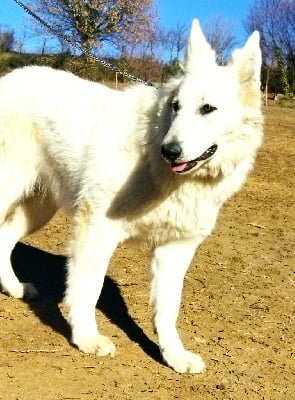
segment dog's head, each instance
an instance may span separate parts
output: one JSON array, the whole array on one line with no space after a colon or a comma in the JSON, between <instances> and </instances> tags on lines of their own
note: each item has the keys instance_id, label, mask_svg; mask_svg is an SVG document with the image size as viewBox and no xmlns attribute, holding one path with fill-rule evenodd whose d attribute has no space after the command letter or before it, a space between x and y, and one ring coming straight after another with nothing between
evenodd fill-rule
<instances>
[{"instance_id":1,"label":"dog's head","mask_svg":"<svg viewBox=\"0 0 295 400\"><path fill-rule=\"evenodd\" d=\"M244 47L235 51L232 56L232 60L225 66L218 66L214 52L205 38L197 20L194 20L188 42L182 76L168 99L164 110L162 123L166 134L161 145L161 153L165 160L170 163L171 170L176 174L192 174L202 177L208 176L215 177L221 173L226 174L245 158L254 156L255 151L261 141L261 104L260 83L261 53L259 45L259 32L254 32L248 40Z\"/></svg>"}]
</instances>

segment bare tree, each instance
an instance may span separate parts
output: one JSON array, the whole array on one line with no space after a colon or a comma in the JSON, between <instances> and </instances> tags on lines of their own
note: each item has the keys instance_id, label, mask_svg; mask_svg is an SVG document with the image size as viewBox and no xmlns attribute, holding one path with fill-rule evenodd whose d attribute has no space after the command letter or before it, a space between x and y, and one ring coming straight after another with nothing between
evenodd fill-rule
<instances>
[{"instance_id":1,"label":"bare tree","mask_svg":"<svg viewBox=\"0 0 295 400\"><path fill-rule=\"evenodd\" d=\"M234 24L229 20L222 16L216 16L214 19L207 23L204 28L204 32L207 39L216 52L217 57L217 61L220 65L225 63L232 49L235 45L234 28ZM167 30L162 30L161 37L162 46L169 52L169 62L179 59L180 55L186 44L188 32L188 27L185 25L178 22L175 27Z\"/></svg>"},{"instance_id":2,"label":"bare tree","mask_svg":"<svg viewBox=\"0 0 295 400\"><path fill-rule=\"evenodd\" d=\"M283 89L286 93L290 91L289 84L287 80L287 72L294 92L295 49L295 13L294 0L255 0L250 8L244 24L248 34L254 30L259 30L261 35L261 42L265 65L271 68L275 65L279 68ZM287 66L289 71L286 70Z\"/></svg>"},{"instance_id":3,"label":"bare tree","mask_svg":"<svg viewBox=\"0 0 295 400\"><path fill-rule=\"evenodd\" d=\"M218 64L222 65L226 63L232 50L236 43L234 32L235 25L229 20L223 16L215 16L212 20L205 25L204 29L204 33L208 41L216 52L216 56Z\"/></svg>"},{"instance_id":4,"label":"bare tree","mask_svg":"<svg viewBox=\"0 0 295 400\"><path fill-rule=\"evenodd\" d=\"M158 16L156 12L155 12L152 19L150 21L146 26L142 26L140 30L135 26L131 26L129 30L124 32L118 37L114 37L112 43L113 49L118 53L120 57L143 57L150 56L156 59L160 58L159 57L158 51Z\"/></svg>"},{"instance_id":5,"label":"bare tree","mask_svg":"<svg viewBox=\"0 0 295 400\"><path fill-rule=\"evenodd\" d=\"M274 52L274 48L277 44L278 38L278 30L280 23L278 16L281 0L257 0L250 6L248 14L244 23L245 28L247 33L249 34L255 30L259 31L261 35L261 45L263 53L264 59L268 63L272 64L275 58Z\"/></svg>"},{"instance_id":6,"label":"bare tree","mask_svg":"<svg viewBox=\"0 0 295 400\"><path fill-rule=\"evenodd\" d=\"M177 22L176 26L166 30L162 29L160 33L159 41L160 41L164 49L168 51L169 55L169 60L170 64L173 60L178 60L182 51L185 47L187 39L188 31L188 27L180 22Z\"/></svg>"},{"instance_id":7,"label":"bare tree","mask_svg":"<svg viewBox=\"0 0 295 400\"><path fill-rule=\"evenodd\" d=\"M11 51L13 48L15 42L15 38L14 33L12 30L8 30L0 27L0 51L3 52Z\"/></svg>"},{"instance_id":8,"label":"bare tree","mask_svg":"<svg viewBox=\"0 0 295 400\"><path fill-rule=\"evenodd\" d=\"M25 43L27 39L28 35L28 33L25 25L19 32L15 41L14 48L17 52L22 53L25 51Z\"/></svg>"},{"instance_id":9,"label":"bare tree","mask_svg":"<svg viewBox=\"0 0 295 400\"><path fill-rule=\"evenodd\" d=\"M103 43L118 43L124 34L129 31L136 32L139 37L141 32L145 32L148 29L155 14L153 0L30 0L30 5L35 12L48 23L60 32L71 37L74 41L86 50L92 50L101 47ZM37 30L44 29L38 26Z\"/></svg>"}]
</instances>

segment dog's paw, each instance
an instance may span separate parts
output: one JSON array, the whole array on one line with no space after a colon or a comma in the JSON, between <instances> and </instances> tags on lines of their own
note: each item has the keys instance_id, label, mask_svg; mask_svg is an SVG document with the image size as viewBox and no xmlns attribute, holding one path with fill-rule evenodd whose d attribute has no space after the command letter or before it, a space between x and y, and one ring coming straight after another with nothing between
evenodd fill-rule
<instances>
[{"instance_id":1,"label":"dog's paw","mask_svg":"<svg viewBox=\"0 0 295 400\"><path fill-rule=\"evenodd\" d=\"M199 355L186 350L180 352L164 351L162 355L167 364L178 373L202 373L205 369L205 365L202 359Z\"/></svg>"},{"instance_id":2,"label":"dog's paw","mask_svg":"<svg viewBox=\"0 0 295 400\"><path fill-rule=\"evenodd\" d=\"M20 283L19 281L18 285L12 288L7 289L3 290L8 293L11 297L22 299L22 298L29 299L33 299L37 297L39 293L38 292L38 291L33 284L29 283Z\"/></svg>"},{"instance_id":3,"label":"dog's paw","mask_svg":"<svg viewBox=\"0 0 295 400\"><path fill-rule=\"evenodd\" d=\"M91 354L95 354L99 356L109 356L113 357L116 349L115 346L112 342L108 337L103 335L98 334L92 337L80 338L78 341L77 338L73 339L73 343L82 351L85 353Z\"/></svg>"}]
</instances>

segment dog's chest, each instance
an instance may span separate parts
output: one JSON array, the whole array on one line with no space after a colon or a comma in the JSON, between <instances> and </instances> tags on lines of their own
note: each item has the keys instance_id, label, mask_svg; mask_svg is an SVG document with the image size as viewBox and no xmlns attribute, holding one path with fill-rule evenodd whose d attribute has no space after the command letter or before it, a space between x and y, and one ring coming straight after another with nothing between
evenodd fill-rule
<instances>
[{"instance_id":1,"label":"dog's chest","mask_svg":"<svg viewBox=\"0 0 295 400\"><path fill-rule=\"evenodd\" d=\"M148 211L127 222L126 227L127 235L131 238L135 238L155 244L159 244L175 240L197 237L205 237L210 234L215 224L219 208L213 198L209 198L206 189L199 190L188 185L173 193L164 200Z\"/></svg>"}]
</instances>

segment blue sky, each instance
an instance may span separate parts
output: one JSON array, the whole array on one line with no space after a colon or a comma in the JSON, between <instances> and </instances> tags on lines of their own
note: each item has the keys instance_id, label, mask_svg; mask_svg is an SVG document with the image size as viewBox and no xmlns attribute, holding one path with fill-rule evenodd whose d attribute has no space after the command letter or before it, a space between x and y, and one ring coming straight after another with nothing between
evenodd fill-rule
<instances>
[{"instance_id":1,"label":"blue sky","mask_svg":"<svg viewBox=\"0 0 295 400\"><path fill-rule=\"evenodd\" d=\"M247 14L250 5L253 4L253 0L169 0L158 0L158 4L159 8L161 21L163 26L173 26L179 21L184 24L190 25L193 18L198 18L201 24L209 23L215 16L223 16L233 22L236 28L236 35L239 42L244 40L246 35L244 34L243 23Z\"/></svg>"},{"instance_id":2,"label":"blue sky","mask_svg":"<svg viewBox=\"0 0 295 400\"><path fill-rule=\"evenodd\" d=\"M235 33L238 45L244 44L245 34L243 27L243 22L247 14L249 6L254 0L157 0L161 25L168 28L175 26L178 22L190 26L191 22L193 18L198 18L203 25L211 20L216 16L222 15L231 21L235 26ZM0 27L10 27L15 31L16 35L22 36L27 24L24 11L12 0L0 0ZM27 50L32 51L36 50L36 42L25 40ZM26 0L22 1L26 4Z\"/></svg>"}]
</instances>

